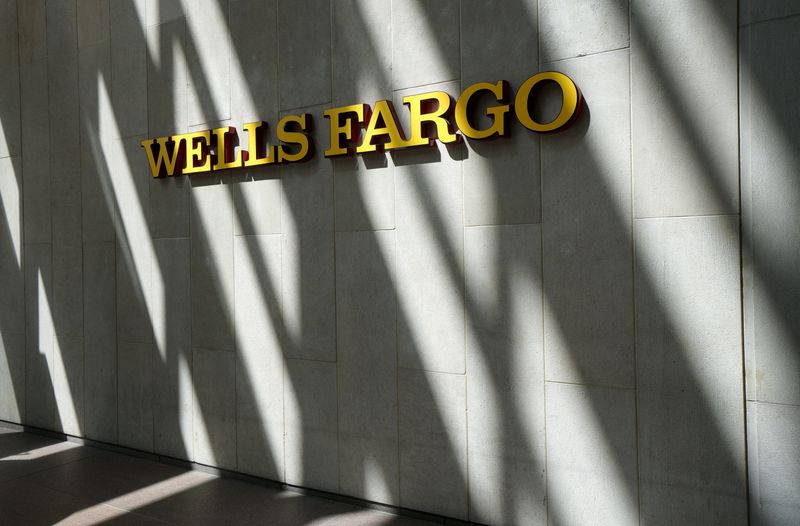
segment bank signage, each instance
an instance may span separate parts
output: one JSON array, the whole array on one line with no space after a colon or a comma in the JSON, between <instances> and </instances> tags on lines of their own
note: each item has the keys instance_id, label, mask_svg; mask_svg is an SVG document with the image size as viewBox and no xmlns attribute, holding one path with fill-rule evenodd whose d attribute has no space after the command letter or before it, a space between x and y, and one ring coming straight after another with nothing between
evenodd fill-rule
<instances>
[{"instance_id":1,"label":"bank signage","mask_svg":"<svg viewBox=\"0 0 800 526\"><path fill-rule=\"evenodd\" d=\"M438 91L404 96L402 101L409 114L408 130L403 130L392 101L380 100L373 105L357 104L323 110L328 123L329 141L324 157L335 157L435 145L437 140L445 144L458 143L464 138L480 140L509 136L509 119L512 113L526 129L539 133L552 133L566 128L578 117L582 104L582 97L575 83L561 72L540 72L523 82L512 99L508 81L482 82L470 85L455 100L447 93ZM305 161L313 155L315 150L311 135L312 117L307 113L282 117L275 128L276 144L267 144L267 123L260 121L243 124L241 132L233 127L222 127L142 141L153 177L166 177L265 165L277 165ZM551 122L539 122L530 110L531 102L542 83L552 83L560 89L562 102L558 115ZM490 97L496 104L488 106L486 113L492 124L488 127L478 128L472 117L475 104L480 97Z\"/></svg>"}]
</instances>

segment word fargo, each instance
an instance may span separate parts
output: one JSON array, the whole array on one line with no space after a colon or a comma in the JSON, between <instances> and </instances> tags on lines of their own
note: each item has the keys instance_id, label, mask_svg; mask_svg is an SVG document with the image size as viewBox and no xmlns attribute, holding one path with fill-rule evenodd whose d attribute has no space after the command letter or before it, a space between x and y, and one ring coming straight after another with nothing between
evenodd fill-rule
<instances>
[{"instance_id":1,"label":"word fargo","mask_svg":"<svg viewBox=\"0 0 800 526\"><path fill-rule=\"evenodd\" d=\"M470 85L454 100L448 93L437 91L404 96L402 101L408 112L409 122L407 131L401 125L392 101L378 100L372 107L367 104L356 104L323 110L328 124L329 145L324 152L325 158L434 145L437 140L445 144L461 142L464 136L472 141L509 136L509 118L512 113L525 128L538 133L551 133L567 128L579 115L583 102L581 92L570 78L560 72L541 72L529 78L519 86L512 102L510 84L502 79L494 83L482 82ZM247 140L242 141L235 127L224 127L145 140L140 143L145 150L153 177L173 176L237 168L300 162L308 159L315 151L311 135L312 117L309 113L284 116L276 126L277 144L268 144L266 140L267 123L260 121L243 124L242 129ZM555 84L561 92L561 108L555 118L548 122L539 122L531 109L534 97L543 83ZM485 111L492 124L487 127L478 128L474 121L475 106L478 100L487 97L492 101Z\"/></svg>"}]
</instances>

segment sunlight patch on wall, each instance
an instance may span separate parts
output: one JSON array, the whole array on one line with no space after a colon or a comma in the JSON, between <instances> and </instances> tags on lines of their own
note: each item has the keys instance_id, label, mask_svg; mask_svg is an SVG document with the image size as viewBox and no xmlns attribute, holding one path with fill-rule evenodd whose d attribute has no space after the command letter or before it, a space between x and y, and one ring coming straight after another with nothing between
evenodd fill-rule
<instances>
[{"instance_id":1,"label":"sunlight patch on wall","mask_svg":"<svg viewBox=\"0 0 800 526\"><path fill-rule=\"evenodd\" d=\"M12 243L18 269L21 269L21 222L22 218L20 209L21 197L20 180L21 178L17 171L20 165L15 158L9 157L0 159L0 176L3 180L0 184L0 205L2 209L10 238L5 241ZM3 125L0 121L0 127Z\"/></svg>"}]
</instances>

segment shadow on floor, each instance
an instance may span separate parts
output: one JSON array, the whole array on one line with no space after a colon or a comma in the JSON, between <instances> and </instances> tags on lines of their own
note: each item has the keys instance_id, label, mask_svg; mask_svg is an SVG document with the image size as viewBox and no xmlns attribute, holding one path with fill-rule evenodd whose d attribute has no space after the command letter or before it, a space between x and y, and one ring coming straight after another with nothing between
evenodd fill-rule
<instances>
[{"instance_id":1,"label":"shadow on floor","mask_svg":"<svg viewBox=\"0 0 800 526\"><path fill-rule=\"evenodd\" d=\"M391 514L346 503L215 475L22 431L0 423L0 516L3 524L113 524L162 525L166 524L217 525L223 524L298 525L332 526L337 525L381 525L404 526L432 524L426 521Z\"/></svg>"}]
</instances>

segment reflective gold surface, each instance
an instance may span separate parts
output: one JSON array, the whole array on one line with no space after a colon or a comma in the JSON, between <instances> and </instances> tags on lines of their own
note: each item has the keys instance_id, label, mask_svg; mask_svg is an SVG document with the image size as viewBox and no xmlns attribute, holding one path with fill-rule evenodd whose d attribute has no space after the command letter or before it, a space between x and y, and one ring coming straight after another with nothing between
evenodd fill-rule
<instances>
[{"instance_id":1,"label":"reflective gold surface","mask_svg":"<svg viewBox=\"0 0 800 526\"><path fill-rule=\"evenodd\" d=\"M268 146L265 153L262 155L264 147L263 135L267 127L266 123L262 121L247 123L243 125L243 129L247 132L248 138L248 148L246 152L243 152L244 166L248 167L271 164L275 162L276 152L276 148L273 144Z\"/></svg>"},{"instance_id":2,"label":"reflective gold surface","mask_svg":"<svg viewBox=\"0 0 800 526\"><path fill-rule=\"evenodd\" d=\"M543 133L554 132L568 125L579 113L581 101L581 96L577 87L569 77L560 72L543 72L535 75L526 80L520 87L516 95L514 107L517 117L521 124L532 131ZM540 123L530 114L529 99L535 88L538 84L547 81L552 81L556 83L562 92L562 106L560 112L555 119L547 123Z\"/></svg>"},{"instance_id":3,"label":"reflective gold surface","mask_svg":"<svg viewBox=\"0 0 800 526\"><path fill-rule=\"evenodd\" d=\"M390 150L404 147L406 143L399 125L392 102L385 100L376 102L361 144L357 149L357 153L373 152L377 150ZM379 137L387 137L389 140L382 143L376 143L375 139Z\"/></svg>"},{"instance_id":4,"label":"reflective gold surface","mask_svg":"<svg viewBox=\"0 0 800 526\"><path fill-rule=\"evenodd\" d=\"M402 100L409 113L409 130L404 131L391 100L378 100L373 107L362 103L327 109L322 113L328 121L329 146L324 152L325 157L332 157L432 145L438 140L446 144L459 142L465 137L476 140L507 136L509 132L508 118L511 113L510 88L508 81L500 80L493 83L479 82L466 87L455 102L447 92L437 91L404 96ZM276 126L277 144L268 145L265 140L268 123L261 121L246 123L241 127L247 135L247 149L242 148L237 130L230 126L142 141L153 177L160 177L280 163L302 162L314 154L314 146L311 136L312 118L309 113L284 116ZM529 78L519 87L514 100L514 113L522 125L534 132L547 133L563 129L575 120L581 109L582 99L580 92L572 80L561 72L541 72ZM539 122L531 112L531 98L536 96L539 85L544 82L554 82L562 93L562 104L558 115L550 122ZM475 126L477 100L491 95L496 103L485 108L485 115L491 119L491 125L483 130Z\"/></svg>"},{"instance_id":5,"label":"reflective gold surface","mask_svg":"<svg viewBox=\"0 0 800 526\"><path fill-rule=\"evenodd\" d=\"M214 157L213 170L218 170L241 167L242 165L242 149L236 150L235 145L238 144L238 137L237 130L233 127L223 127L212 130L216 152Z\"/></svg>"},{"instance_id":6,"label":"reflective gold surface","mask_svg":"<svg viewBox=\"0 0 800 526\"><path fill-rule=\"evenodd\" d=\"M310 114L306 113L299 115L290 115L286 116L279 121L277 128L277 138L283 143L278 149L278 162L297 162L305 160L311 155L312 149L309 136L305 132L310 131L312 119ZM285 148L284 144L293 144L298 146L298 151L291 152ZM287 128L294 124L292 127L297 128L297 131L293 131Z\"/></svg>"},{"instance_id":7,"label":"reflective gold surface","mask_svg":"<svg viewBox=\"0 0 800 526\"><path fill-rule=\"evenodd\" d=\"M454 105L451 97L448 93L440 91L404 96L403 102L410 110L410 123L409 138L403 146L410 147L434 144L436 139L446 144L456 142L461 139L455 132L449 119ZM430 125L426 131L424 124Z\"/></svg>"},{"instance_id":8,"label":"reflective gold surface","mask_svg":"<svg viewBox=\"0 0 800 526\"><path fill-rule=\"evenodd\" d=\"M487 108L486 114L492 118L494 125L484 130L477 130L471 123L469 117L473 98L484 92L488 92L492 94L497 102L504 103L508 101L509 86L507 81L501 81L494 84L483 82L474 84L466 88L459 97L456 105L454 114L457 127L464 136L473 139L484 139L499 136L504 136L508 134L507 118L510 108L510 104L503 104Z\"/></svg>"},{"instance_id":9,"label":"reflective gold surface","mask_svg":"<svg viewBox=\"0 0 800 526\"><path fill-rule=\"evenodd\" d=\"M329 120L330 146L324 153L325 157L331 157L352 154L354 153L353 149L347 146L347 142L354 142L358 134L358 128L370 114L370 107L366 104L356 104L352 105L324 110L324 117Z\"/></svg>"}]
</instances>

